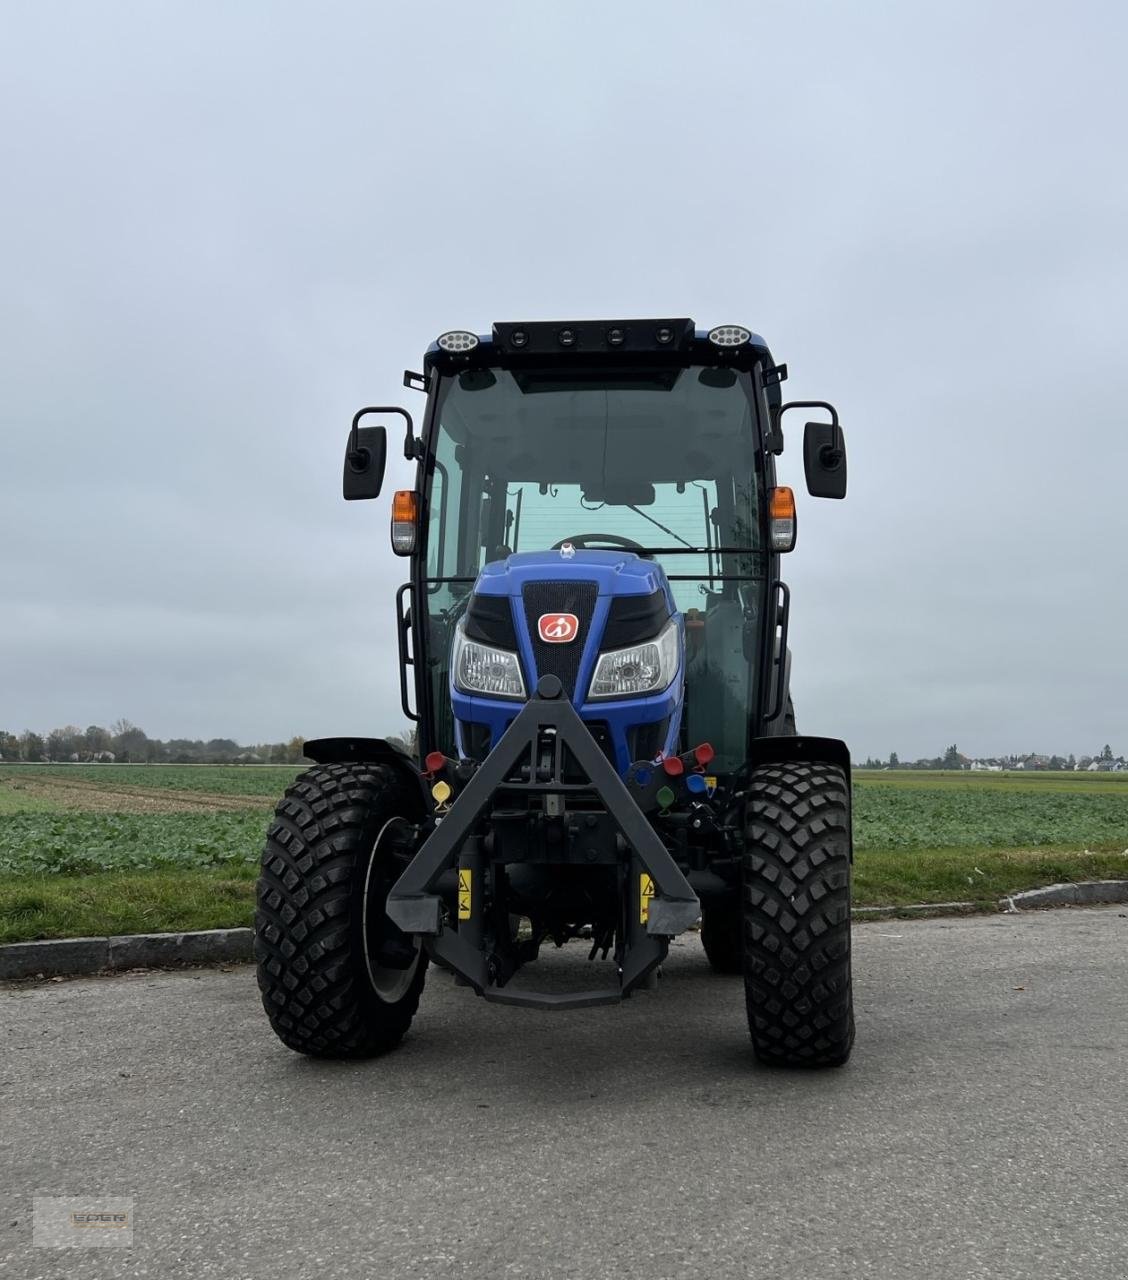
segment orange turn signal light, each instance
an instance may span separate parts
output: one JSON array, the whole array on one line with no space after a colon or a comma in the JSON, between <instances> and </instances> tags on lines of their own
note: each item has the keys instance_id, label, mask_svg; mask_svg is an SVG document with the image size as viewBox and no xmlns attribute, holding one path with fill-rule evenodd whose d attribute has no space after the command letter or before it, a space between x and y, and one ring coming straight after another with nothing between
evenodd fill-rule
<instances>
[{"instance_id":1,"label":"orange turn signal light","mask_svg":"<svg viewBox=\"0 0 1128 1280\"><path fill-rule=\"evenodd\" d=\"M787 486L778 486L769 491L769 518L771 549L776 552L789 552L794 548L796 537L796 510L793 490Z\"/></svg>"},{"instance_id":2,"label":"orange turn signal light","mask_svg":"<svg viewBox=\"0 0 1128 1280\"><path fill-rule=\"evenodd\" d=\"M417 493L413 490L394 492L392 507L392 520L396 522L414 522L417 511Z\"/></svg>"},{"instance_id":3,"label":"orange turn signal light","mask_svg":"<svg viewBox=\"0 0 1128 1280\"><path fill-rule=\"evenodd\" d=\"M410 555L415 550L417 526L418 496L415 490L395 491L393 498L391 518L391 538L393 551L399 555Z\"/></svg>"},{"instance_id":4,"label":"orange turn signal light","mask_svg":"<svg viewBox=\"0 0 1128 1280\"><path fill-rule=\"evenodd\" d=\"M795 501L793 490L787 486L777 486L770 491L769 511L771 519L794 519L796 514Z\"/></svg>"}]
</instances>

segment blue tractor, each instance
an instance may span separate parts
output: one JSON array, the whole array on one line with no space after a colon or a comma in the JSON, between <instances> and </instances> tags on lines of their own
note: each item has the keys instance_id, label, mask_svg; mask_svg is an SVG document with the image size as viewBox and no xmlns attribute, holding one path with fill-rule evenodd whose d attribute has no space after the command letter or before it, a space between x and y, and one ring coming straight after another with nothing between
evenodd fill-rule
<instances>
[{"instance_id":1,"label":"blue tractor","mask_svg":"<svg viewBox=\"0 0 1128 1280\"><path fill-rule=\"evenodd\" d=\"M742 975L754 1055L772 1066L829 1067L846 1062L854 1039L850 965L851 823L849 751L841 740L797 735L789 690L788 595L779 560L796 542L795 496L775 479L787 411L818 408L828 419L805 424L804 466L811 495L839 499L846 494L845 445L835 410L823 402L782 402L785 373L760 337L735 324L702 331L687 319L495 324L490 335L445 332L404 382L428 397L420 435L405 409L362 408L352 421L344 467L345 499L377 498L386 468L387 426L364 419L401 415L416 484L392 497L391 546L411 567L395 608L402 710L417 726L415 757L384 740L344 736L305 743L312 766L288 788L269 830L257 893L256 938L259 983L272 1028L292 1050L334 1059L372 1056L396 1044L411 1024L431 961L488 1000L550 1009L613 1003L656 983L671 937L700 923L704 952L715 971ZM588 940L591 978L565 982L576 967L534 965L543 946Z\"/></svg>"}]
</instances>

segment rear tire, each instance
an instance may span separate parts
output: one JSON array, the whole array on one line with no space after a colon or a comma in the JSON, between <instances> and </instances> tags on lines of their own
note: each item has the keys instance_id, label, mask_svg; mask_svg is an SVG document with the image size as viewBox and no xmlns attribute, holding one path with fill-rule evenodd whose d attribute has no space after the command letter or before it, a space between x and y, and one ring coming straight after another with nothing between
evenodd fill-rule
<instances>
[{"instance_id":1,"label":"rear tire","mask_svg":"<svg viewBox=\"0 0 1128 1280\"><path fill-rule=\"evenodd\" d=\"M742 973L744 968L744 954L742 937L743 927L740 898L738 893L731 899L718 899L703 905L701 932L702 946L713 970L721 974L730 975ZM789 692L786 700L784 713L777 736L797 736L797 731L793 701Z\"/></svg>"},{"instance_id":2,"label":"rear tire","mask_svg":"<svg viewBox=\"0 0 1128 1280\"><path fill-rule=\"evenodd\" d=\"M745 804L745 851L743 857L743 957L748 1024L757 1059L766 1064L791 1067L834 1067L846 1063L854 1041L850 944L851 853L849 792L845 771L836 765L798 761L760 766L753 771Z\"/></svg>"},{"instance_id":3,"label":"rear tire","mask_svg":"<svg viewBox=\"0 0 1128 1280\"><path fill-rule=\"evenodd\" d=\"M349 763L318 766L298 776L276 808L262 857L255 921L255 953L264 1008L276 1035L294 1051L325 1058L364 1058L384 1052L399 1042L416 1013L428 962L417 941L404 934L386 917L386 896L410 854L411 820L419 816L420 798L393 770L381 765Z\"/></svg>"},{"instance_id":4,"label":"rear tire","mask_svg":"<svg viewBox=\"0 0 1128 1280\"><path fill-rule=\"evenodd\" d=\"M735 892L732 899L716 899L702 906L701 942L712 969L717 973L731 975L743 973L743 958L740 898Z\"/></svg>"}]
</instances>

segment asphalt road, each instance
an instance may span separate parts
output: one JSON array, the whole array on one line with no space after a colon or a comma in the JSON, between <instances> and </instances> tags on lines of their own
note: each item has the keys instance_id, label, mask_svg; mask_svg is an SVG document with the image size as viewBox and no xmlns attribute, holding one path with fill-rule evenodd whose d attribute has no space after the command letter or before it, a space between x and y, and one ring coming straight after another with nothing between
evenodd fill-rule
<instances>
[{"instance_id":1,"label":"asphalt road","mask_svg":"<svg viewBox=\"0 0 1128 1280\"><path fill-rule=\"evenodd\" d=\"M806 1277L1080 1278L1128 1276L1128 911L1114 907L999 917L863 924L855 930L859 1038L851 1064L827 1075L783 1074L755 1066L745 1032L739 980L712 977L694 934L675 946L661 987L615 1008L548 1014L485 1004L432 969L421 1013L404 1046L383 1060L359 1065L312 1063L287 1052L268 1031L249 969L135 975L0 989L0 1274L21 1279L111 1276L382 1280L404 1277ZM134 1247L52 1250L32 1247L32 1195L133 1196ZM553 957L556 966L580 967L576 945Z\"/></svg>"}]
</instances>

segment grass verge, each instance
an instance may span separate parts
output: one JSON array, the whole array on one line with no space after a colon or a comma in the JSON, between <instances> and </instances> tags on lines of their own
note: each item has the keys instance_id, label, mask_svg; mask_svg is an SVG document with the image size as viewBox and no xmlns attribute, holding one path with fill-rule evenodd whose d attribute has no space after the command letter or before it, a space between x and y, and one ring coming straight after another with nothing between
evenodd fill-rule
<instances>
[{"instance_id":1,"label":"grass verge","mask_svg":"<svg viewBox=\"0 0 1128 1280\"><path fill-rule=\"evenodd\" d=\"M39 939L159 932L171 932L250 926L253 914L255 866L234 866L222 868L100 873L81 875L42 874L0 877L0 944Z\"/></svg>"},{"instance_id":2,"label":"grass verge","mask_svg":"<svg viewBox=\"0 0 1128 1280\"><path fill-rule=\"evenodd\" d=\"M996 849L869 850L857 852L854 870L854 906L906 905L933 902L969 901L993 909L1003 896L1056 883L1101 879L1128 879L1128 850L1082 851L1059 847L1042 847L1034 850Z\"/></svg>"},{"instance_id":3,"label":"grass verge","mask_svg":"<svg viewBox=\"0 0 1128 1280\"><path fill-rule=\"evenodd\" d=\"M0 944L38 939L250 926L252 919L256 865L249 864L218 867L65 874L0 876ZM969 901L989 910L1008 894L1053 883L1100 879L1128 879L1128 852L1043 848L1035 850L875 850L858 852L855 865L854 900L856 906L904 905L934 902Z\"/></svg>"}]
</instances>

